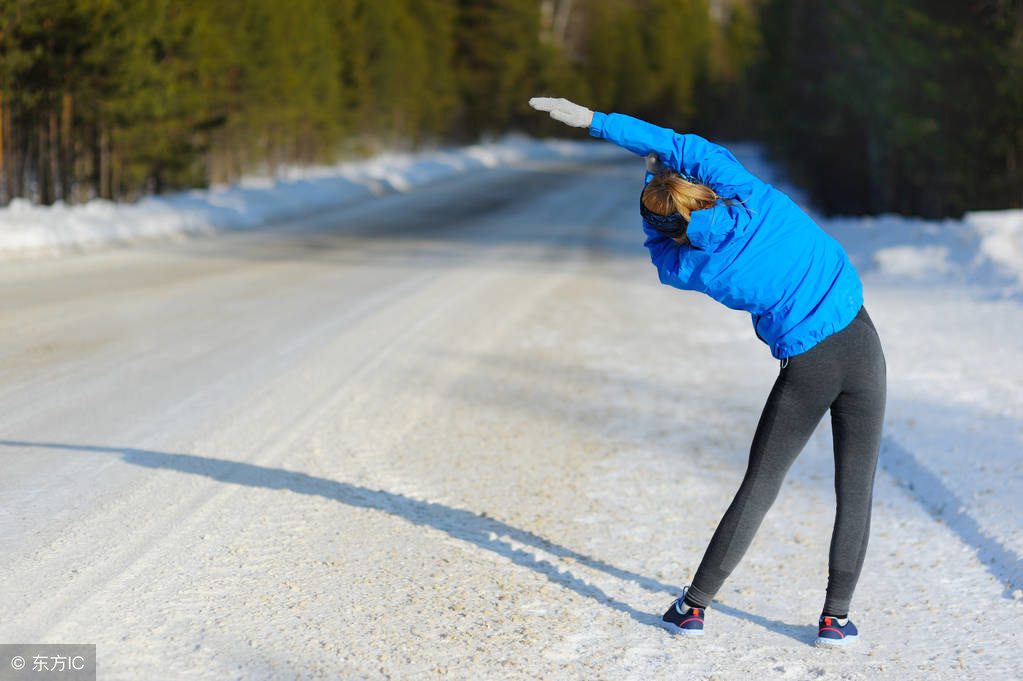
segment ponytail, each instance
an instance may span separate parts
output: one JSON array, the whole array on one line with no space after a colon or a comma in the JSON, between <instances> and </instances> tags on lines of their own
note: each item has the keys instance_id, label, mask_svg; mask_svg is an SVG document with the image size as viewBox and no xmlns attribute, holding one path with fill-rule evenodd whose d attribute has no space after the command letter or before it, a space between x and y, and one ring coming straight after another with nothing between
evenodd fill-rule
<instances>
[{"instance_id":1,"label":"ponytail","mask_svg":"<svg viewBox=\"0 0 1023 681\"><path fill-rule=\"evenodd\" d=\"M669 171L655 175L645 187L641 197L641 208L654 214L647 222L657 231L684 246L690 245L686 232L692 212L712 207L722 201L726 201L708 186L688 181L677 172ZM655 216L663 216L668 219L655 219Z\"/></svg>"}]
</instances>

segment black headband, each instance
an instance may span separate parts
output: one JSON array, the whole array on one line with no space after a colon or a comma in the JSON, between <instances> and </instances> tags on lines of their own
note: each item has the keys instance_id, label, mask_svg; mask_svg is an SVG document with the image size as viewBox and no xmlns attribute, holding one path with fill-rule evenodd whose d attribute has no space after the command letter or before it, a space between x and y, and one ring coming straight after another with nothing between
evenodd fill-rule
<instances>
[{"instance_id":1,"label":"black headband","mask_svg":"<svg viewBox=\"0 0 1023 681\"><path fill-rule=\"evenodd\" d=\"M680 231L686 226L687 222L683 216L677 212L672 213L668 215L661 215L650 210L640 201L640 213L644 221L656 230L660 232L673 233Z\"/></svg>"}]
</instances>

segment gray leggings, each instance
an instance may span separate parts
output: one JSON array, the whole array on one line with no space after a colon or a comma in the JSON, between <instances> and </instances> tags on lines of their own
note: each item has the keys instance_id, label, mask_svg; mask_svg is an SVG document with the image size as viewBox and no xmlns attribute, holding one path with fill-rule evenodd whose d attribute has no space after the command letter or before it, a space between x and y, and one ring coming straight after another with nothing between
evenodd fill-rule
<instances>
[{"instance_id":1,"label":"gray leggings","mask_svg":"<svg viewBox=\"0 0 1023 681\"><path fill-rule=\"evenodd\" d=\"M777 495L787 472L826 412L830 408L833 428L837 510L830 548L828 585L824 613L841 616L846 614L860 573L868 541L873 486L882 429L886 397L886 367L880 341L866 310L862 308L852 323L805 352L790 358L780 373L765 406L752 443L748 466L743 482L715 532L689 590L686 601L705 609L743 556Z\"/></svg>"}]
</instances>

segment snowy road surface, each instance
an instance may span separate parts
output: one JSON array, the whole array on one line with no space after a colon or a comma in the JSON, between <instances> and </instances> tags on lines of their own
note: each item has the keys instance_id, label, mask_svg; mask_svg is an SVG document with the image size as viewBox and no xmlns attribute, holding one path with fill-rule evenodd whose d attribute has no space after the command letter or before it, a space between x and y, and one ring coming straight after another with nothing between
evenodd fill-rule
<instances>
[{"instance_id":1,"label":"snowy road surface","mask_svg":"<svg viewBox=\"0 0 1023 681\"><path fill-rule=\"evenodd\" d=\"M632 163L536 163L454 179L264 230L0 267L0 642L97 643L100 679L1016 679L1023 660L1023 525L1018 504L1023 492L1023 303L950 279L895 276L872 266L865 229L835 223L865 279L867 306L886 345L890 382L886 437L876 489L872 539L853 610L864 640L844 652L811 648L823 595L833 500L828 424L824 422L794 468L746 559L718 595L703 640L676 640L656 626L662 611L688 580L742 475L749 439L778 368L742 313L656 283L634 216L642 170Z\"/></svg>"}]
</instances>

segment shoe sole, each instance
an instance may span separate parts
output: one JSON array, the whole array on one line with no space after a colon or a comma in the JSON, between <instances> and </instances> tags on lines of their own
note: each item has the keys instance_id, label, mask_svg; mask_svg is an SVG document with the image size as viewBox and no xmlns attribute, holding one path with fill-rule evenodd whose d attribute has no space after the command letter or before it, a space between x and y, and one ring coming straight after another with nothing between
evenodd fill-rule
<instances>
[{"instance_id":1,"label":"shoe sole","mask_svg":"<svg viewBox=\"0 0 1023 681\"><path fill-rule=\"evenodd\" d=\"M818 637L815 642L815 646L820 647L841 647L855 643L858 639L858 635L851 635L841 639L835 639Z\"/></svg>"},{"instance_id":2,"label":"shoe sole","mask_svg":"<svg viewBox=\"0 0 1023 681\"><path fill-rule=\"evenodd\" d=\"M705 632L701 629L698 630L694 629L683 629L672 623L666 622L662 622L661 625L665 630L674 635L692 637L703 636Z\"/></svg>"}]
</instances>

